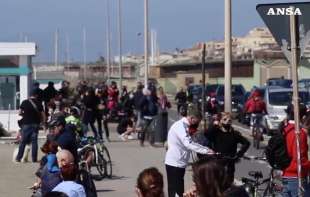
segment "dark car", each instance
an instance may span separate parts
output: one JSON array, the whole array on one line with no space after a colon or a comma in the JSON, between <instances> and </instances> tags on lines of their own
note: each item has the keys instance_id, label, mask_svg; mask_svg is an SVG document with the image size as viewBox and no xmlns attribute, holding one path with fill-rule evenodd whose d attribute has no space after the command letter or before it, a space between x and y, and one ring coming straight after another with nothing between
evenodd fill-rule
<instances>
[{"instance_id":1,"label":"dark car","mask_svg":"<svg viewBox=\"0 0 310 197\"><path fill-rule=\"evenodd\" d=\"M200 98L201 100L202 90L202 85L192 84L193 85L189 85L187 90L188 94L188 98L189 102L198 103L199 101Z\"/></svg>"},{"instance_id":2,"label":"dark car","mask_svg":"<svg viewBox=\"0 0 310 197\"><path fill-rule=\"evenodd\" d=\"M211 95L216 93L217 87L218 89L219 84L207 84L206 87L206 96L211 96Z\"/></svg>"},{"instance_id":3,"label":"dark car","mask_svg":"<svg viewBox=\"0 0 310 197\"><path fill-rule=\"evenodd\" d=\"M241 103L243 98L246 93L245 88L240 84L234 84L231 86L232 98L232 111L233 113L237 113L238 109L238 104ZM220 109L223 110L224 110L224 85L219 85L216 91L216 98L220 106Z\"/></svg>"},{"instance_id":4,"label":"dark car","mask_svg":"<svg viewBox=\"0 0 310 197\"><path fill-rule=\"evenodd\" d=\"M290 88L292 85L292 81L291 79L277 78L271 78L267 80L266 85L269 86L277 86L285 88Z\"/></svg>"},{"instance_id":5,"label":"dark car","mask_svg":"<svg viewBox=\"0 0 310 197\"><path fill-rule=\"evenodd\" d=\"M188 90L189 100L194 103L199 103L202 97L202 88L203 90L201 83L200 85L194 84L190 85L189 84ZM207 84L205 88L205 93L206 97L209 96L210 96L215 93L219 85L217 84Z\"/></svg>"}]
</instances>

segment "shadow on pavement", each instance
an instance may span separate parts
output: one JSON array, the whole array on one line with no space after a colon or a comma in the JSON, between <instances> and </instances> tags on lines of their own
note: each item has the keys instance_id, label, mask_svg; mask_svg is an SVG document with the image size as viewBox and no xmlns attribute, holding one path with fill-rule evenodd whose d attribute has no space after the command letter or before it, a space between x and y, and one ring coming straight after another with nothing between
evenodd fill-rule
<instances>
[{"instance_id":1,"label":"shadow on pavement","mask_svg":"<svg viewBox=\"0 0 310 197\"><path fill-rule=\"evenodd\" d=\"M96 190L97 193L102 193L109 192L113 192L116 190L108 189L99 189L101 190Z\"/></svg>"}]
</instances>

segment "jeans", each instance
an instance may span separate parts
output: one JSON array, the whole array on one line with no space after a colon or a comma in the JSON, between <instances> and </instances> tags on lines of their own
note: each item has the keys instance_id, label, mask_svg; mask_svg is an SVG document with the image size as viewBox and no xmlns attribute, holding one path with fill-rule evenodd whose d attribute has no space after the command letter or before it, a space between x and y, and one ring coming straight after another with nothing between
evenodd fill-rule
<instances>
[{"instance_id":1,"label":"jeans","mask_svg":"<svg viewBox=\"0 0 310 197\"><path fill-rule=\"evenodd\" d=\"M282 196L285 197L298 197L298 179L296 178L283 178L282 183L283 183L283 187ZM307 191L309 187L305 179L303 179L302 182L303 188Z\"/></svg>"},{"instance_id":2,"label":"jeans","mask_svg":"<svg viewBox=\"0 0 310 197\"><path fill-rule=\"evenodd\" d=\"M140 137L138 137L140 141L140 145L143 145L145 140L145 138L147 138L152 146L153 142L154 144L154 135L153 131L150 131L149 127L151 124L153 120L153 118L151 119L143 119L142 122L142 131L140 133Z\"/></svg>"},{"instance_id":3,"label":"jeans","mask_svg":"<svg viewBox=\"0 0 310 197\"><path fill-rule=\"evenodd\" d=\"M26 125L23 125L21 131L21 141L19 146L19 150L16 159L18 161L20 161L23 156L25 147L26 145L27 144L31 142L32 146L32 160L33 162L37 162L38 148L38 135L39 125L35 124L30 124Z\"/></svg>"},{"instance_id":4,"label":"jeans","mask_svg":"<svg viewBox=\"0 0 310 197\"><path fill-rule=\"evenodd\" d=\"M103 123L105 134L107 139L109 139L109 133L108 124L108 120L106 118L98 117L97 116L97 120L98 128L99 136L102 140L103 138L103 134L102 125Z\"/></svg>"},{"instance_id":5,"label":"jeans","mask_svg":"<svg viewBox=\"0 0 310 197\"><path fill-rule=\"evenodd\" d=\"M172 166L166 165L167 178L168 182L168 197L175 197L176 195L176 194L181 197L183 196L184 190L184 182L185 168L180 168Z\"/></svg>"}]
</instances>

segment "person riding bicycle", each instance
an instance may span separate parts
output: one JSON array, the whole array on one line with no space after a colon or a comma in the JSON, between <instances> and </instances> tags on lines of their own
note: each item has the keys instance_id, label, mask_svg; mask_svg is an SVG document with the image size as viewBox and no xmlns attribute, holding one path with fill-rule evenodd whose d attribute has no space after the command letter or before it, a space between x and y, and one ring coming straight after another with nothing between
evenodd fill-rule
<instances>
[{"instance_id":1,"label":"person riding bicycle","mask_svg":"<svg viewBox=\"0 0 310 197\"><path fill-rule=\"evenodd\" d=\"M76 162L78 158L77 149L77 145L75 132L73 131L71 127L66 124L66 121L64 116L60 115L55 117L54 118L49 124L50 131L51 135L50 139L54 140L59 146L61 149L65 149L71 152L75 159Z\"/></svg>"},{"instance_id":2,"label":"person riding bicycle","mask_svg":"<svg viewBox=\"0 0 310 197\"><path fill-rule=\"evenodd\" d=\"M175 101L177 101L177 109L179 115L180 113L180 109L181 107L186 105L187 101L187 97L186 93L182 87L181 86L179 93L178 91L175 97Z\"/></svg>"},{"instance_id":3,"label":"person riding bicycle","mask_svg":"<svg viewBox=\"0 0 310 197\"><path fill-rule=\"evenodd\" d=\"M211 127L209 127L206 134L209 141L209 147L215 151L215 152L219 153L225 157L233 158L226 161L227 169L228 178L231 183L234 181L235 163L241 158L248 149L250 145L250 142L238 132L234 130L231 124L232 120L231 119L231 114L226 112L221 114L221 118L219 122L218 121L214 121ZM238 149L239 144L242 146Z\"/></svg>"},{"instance_id":4,"label":"person riding bicycle","mask_svg":"<svg viewBox=\"0 0 310 197\"><path fill-rule=\"evenodd\" d=\"M248 100L246 101L244 111L247 114L251 114L251 124L250 128L253 132L253 128L254 124L261 124L263 114L267 114L266 104L262 98L261 94L258 90L254 90L254 91Z\"/></svg>"},{"instance_id":5,"label":"person riding bicycle","mask_svg":"<svg viewBox=\"0 0 310 197\"><path fill-rule=\"evenodd\" d=\"M80 109L78 107L74 106L70 108L70 115L65 118L66 123L67 125L71 125L73 130L76 132L76 136L82 137L84 136L82 124L80 117Z\"/></svg>"}]
</instances>

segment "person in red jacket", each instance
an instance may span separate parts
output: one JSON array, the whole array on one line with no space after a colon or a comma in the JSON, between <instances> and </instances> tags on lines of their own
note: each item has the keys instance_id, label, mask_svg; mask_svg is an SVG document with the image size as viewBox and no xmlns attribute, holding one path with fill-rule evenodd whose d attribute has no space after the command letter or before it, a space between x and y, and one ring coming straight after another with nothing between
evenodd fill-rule
<instances>
[{"instance_id":1,"label":"person in red jacket","mask_svg":"<svg viewBox=\"0 0 310 197\"><path fill-rule=\"evenodd\" d=\"M284 125L282 131L286 141L286 146L288 153L291 159L291 163L287 168L283 170L282 179L283 185L283 189L282 193L283 197L298 197L298 172L297 153L296 142L295 125L294 121L293 110L290 111L288 111L288 121ZM307 134L305 130L301 127L299 136L300 148L301 166L301 170L302 186L308 193L309 187L307 183L307 177L310 171L310 162L308 159L308 149ZM302 117L302 114L299 115Z\"/></svg>"},{"instance_id":2,"label":"person in red jacket","mask_svg":"<svg viewBox=\"0 0 310 197\"><path fill-rule=\"evenodd\" d=\"M261 96L261 93L257 90L255 90L245 104L244 112L247 114L251 114L250 128L253 133L253 128L254 124L258 124L261 125L262 119L264 114L267 114L266 105L264 101Z\"/></svg>"},{"instance_id":3,"label":"person in red jacket","mask_svg":"<svg viewBox=\"0 0 310 197\"><path fill-rule=\"evenodd\" d=\"M110 110L114 110L116 107L118 102L119 90L118 90L116 82L113 81L112 80L111 85L108 89L108 109Z\"/></svg>"},{"instance_id":4,"label":"person in red jacket","mask_svg":"<svg viewBox=\"0 0 310 197\"><path fill-rule=\"evenodd\" d=\"M255 90L247 101L245 105L245 107L244 111L247 113L253 114L251 113L260 114L267 113L266 106L265 102L264 101L261 96L261 93L257 90Z\"/></svg>"}]
</instances>

